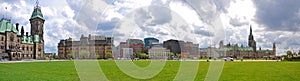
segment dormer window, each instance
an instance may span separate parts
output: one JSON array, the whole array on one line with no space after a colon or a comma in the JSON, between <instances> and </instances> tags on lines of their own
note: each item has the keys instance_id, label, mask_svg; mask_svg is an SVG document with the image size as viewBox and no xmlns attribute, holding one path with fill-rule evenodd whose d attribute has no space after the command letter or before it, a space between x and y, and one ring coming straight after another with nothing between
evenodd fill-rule
<instances>
[{"instance_id":1,"label":"dormer window","mask_svg":"<svg viewBox=\"0 0 300 81\"><path fill-rule=\"evenodd\" d=\"M10 41L14 41L14 36L10 36Z\"/></svg>"}]
</instances>

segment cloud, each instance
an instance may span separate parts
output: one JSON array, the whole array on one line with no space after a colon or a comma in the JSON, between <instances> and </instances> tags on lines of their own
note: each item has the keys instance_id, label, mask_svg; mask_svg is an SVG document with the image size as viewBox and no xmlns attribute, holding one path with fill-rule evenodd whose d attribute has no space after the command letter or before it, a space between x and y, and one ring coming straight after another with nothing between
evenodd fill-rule
<instances>
[{"instance_id":1,"label":"cloud","mask_svg":"<svg viewBox=\"0 0 300 81\"><path fill-rule=\"evenodd\" d=\"M254 0L255 5L257 10L256 12L255 19L258 23L264 25L266 28L266 30L273 31L273 30L278 31L299 31L300 29L300 20L299 16L300 6L298 3L300 3L300 1L298 0L290 0L286 1L278 0L275 1L271 0Z\"/></svg>"},{"instance_id":2,"label":"cloud","mask_svg":"<svg viewBox=\"0 0 300 81\"><path fill-rule=\"evenodd\" d=\"M97 30L105 30L103 31L107 30L111 30L114 29L116 25L120 20L119 18L114 18L109 21L100 21L98 24Z\"/></svg>"},{"instance_id":3,"label":"cloud","mask_svg":"<svg viewBox=\"0 0 300 81\"><path fill-rule=\"evenodd\" d=\"M244 26L245 25L249 25L249 23L248 22L244 22L237 18L230 18L230 22L229 23L235 27Z\"/></svg>"},{"instance_id":4,"label":"cloud","mask_svg":"<svg viewBox=\"0 0 300 81\"><path fill-rule=\"evenodd\" d=\"M299 1L271 1L265 0L261 1L255 0L234 1L230 0L115 0L93 0L89 1L83 0L54 0L50 1L44 0L40 0L40 5L45 18L45 29L44 33L45 41L45 52L57 52L57 44L60 39L64 39L71 37L78 39L81 34L90 34L111 36L115 36L115 46L119 41L124 41L128 38L134 38L155 37L162 41L169 39L176 39L190 41L197 43L202 47L206 47L217 43L221 40L225 40L226 43L230 42L233 43L243 44L247 43L249 31L249 24L251 24L253 28L253 33L258 45L263 48L271 48L273 41L277 43L278 50L293 49L299 49L299 42L300 33L296 32L300 30L300 6L298 6ZM11 17L12 23L20 23L20 25L25 27L25 31L30 31L29 19L35 5L35 1L28 1L22 0L18 1L14 0L0 0L0 8L8 7L7 11L3 10L0 11L0 15L6 14L7 17Z\"/></svg>"}]
</instances>

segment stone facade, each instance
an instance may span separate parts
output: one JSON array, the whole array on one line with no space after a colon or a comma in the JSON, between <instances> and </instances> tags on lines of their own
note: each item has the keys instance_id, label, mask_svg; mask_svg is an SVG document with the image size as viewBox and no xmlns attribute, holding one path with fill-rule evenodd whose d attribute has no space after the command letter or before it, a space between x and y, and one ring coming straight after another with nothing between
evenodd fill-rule
<instances>
[{"instance_id":1,"label":"stone facade","mask_svg":"<svg viewBox=\"0 0 300 81\"><path fill-rule=\"evenodd\" d=\"M175 54L175 55L180 54L181 54L181 49L180 45L179 40L169 39L171 40L164 41L163 43L163 47L169 49L170 51L171 52Z\"/></svg>"},{"instance_id":2,"label":"stone facade","mask_svg":"<svg viewBox=\"0 0 300 81\"><path fill-rule=\"evenodd\" d=\"M58 55L60 59L67 59L71 58L80 59L104 59L112 57L113 59L114 49L114 45L113 43L114 39L113 37L97 36L93 36L89 35L88 37L85 37L83 34L80 39L78 41L71 38L63 40L60 40L59 44L58 42Z\"/></svg>"},{"instance_id":3,"label":"stone facade","mask_svg":"<svg viewBox=\"0 0 300 81\"><path fill-rule=\"evenodd\" d=\"M170 50L167 49L162 47L163 46L154 46L148 50L148 54L150 59L170 59L171 58L170 55Z\"/></svg>"},{"instance_id":4,"label":"stone facade","mask_svg":"<svg viewBox=\"0 0 300 81\"><path fill-rule=\"evenodd\" d=\"M274 58L276 55L276 46L274 42L272 50L266 49L267 50L262 50L261 47L258 51L256 45L256 40L255 42L254 37L252 33L252 28L250 25L250 33L248 39L248 46L242 46L244 45L239 46L238 44L228 44L224 45L223 41L220 41L219 46L219 48L211 47L203 49L201 49L200 54L201 57L226 57L243 58Z\"/></svg>"},{"instance_id":5,"label":"stone facade","mask_svg":"<svg viewBox=\"0 0 300 81\"><path fill-rule=\"evenodd\" d=\"M0 21L0 56L3 56L0 58L7 58L10 60L32 59L44 59L44 44L43 33L45 18L44 20L43 15L41 11L41 9L38 5L36 6L35 6L30 19L29 20L31 25L31 29L30 36L27 31L26 34L25 34L23 25L21 28L21 30L19 30L19 25L17 22L14 26L11 21L11 20L6 18L2 18Z\"/></svg>"}]
</instances>

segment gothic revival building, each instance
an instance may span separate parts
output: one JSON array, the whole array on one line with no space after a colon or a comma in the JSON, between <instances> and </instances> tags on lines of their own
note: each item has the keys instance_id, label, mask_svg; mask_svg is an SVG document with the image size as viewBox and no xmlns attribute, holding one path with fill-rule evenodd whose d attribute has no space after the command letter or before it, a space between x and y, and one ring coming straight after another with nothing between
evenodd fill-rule
<instances>
[{"instance_id":1,"label":"gothic revival building","mask_svg":"<svg viewBox=\"0 0 300 81\"><path fill-rule=\"evenodd\" d=\"M2 18L0 21L0 58L7 58L10 60L32 59L43 59L44 57L44 43L43 34L44 24L45 20L41 11L41 10L40 6L36 5L29 20L31 25L31 29L30 36L27 31L25 34L24 29L23 25L19 31L19 25L17 22L14 26L10 19L6 18Z\"/></svg>"},{"instance_id":2,"label":"gothic revival building","mask_svg":"<svg viewBox=\"0 0 300 81\"><path fill-rule=\"evenodd\" d=\"M230 56L228 57L246 58L256 58L271 57L269 58L275 57L276 53L276 46L274 42L273 45L273 50L268 50L270 49L264 50L261 49L261 47L258 51L256 45L256 40L255 42L254 37L252 33L252 28L250 25L250 33L248 39L248 46L242 46L244 45L238 46L237 44L233 44L233 45L229 43L230 44L224 45L222 40L221 42L220 40L219 46L220 46L218 50L217 49L217 54L218 52L220 56L226 57Z\"/></svg>"}]
</instances>

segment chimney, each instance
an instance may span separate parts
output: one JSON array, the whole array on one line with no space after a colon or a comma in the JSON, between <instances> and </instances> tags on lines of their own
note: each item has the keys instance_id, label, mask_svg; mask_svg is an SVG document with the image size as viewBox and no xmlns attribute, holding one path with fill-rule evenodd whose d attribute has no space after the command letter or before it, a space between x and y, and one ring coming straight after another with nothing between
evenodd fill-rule
<instances>
[{"instance_id":1,"label":"chimney","mask_svg":"<svg viewBox=\"0 0 300 81\"><path fill-rule=\"evenodd\" d=\"M91 39L91 34L89 34L89 38L91 41L92 37Z\"/></svg>"},{"instance_id":2,"label":"chimney","mask_svg":"<svg viewBox=\"0 0 300 81\"><path fill-rule=\"evenodd\" d=\"M18 32L19 30L19 23L16 23L16 28Z\"/></svg>"},{"instance_id":3,"label":"chimney","mask_svg":"<svg viewBox=\"0 0 300 81\"><path fill-rule=\"evenodd\" d=\"M28 36L28 32L26 32L26 36Z\"/></svg>"},{"instance_id":4,"label":"chimney","mask_svg":"<svg viewBox=\"0 0 300 81\"><path fill-rule=\"evenodd\" d=\"M24 34L24 29L22 25L21 30L21 35L23 38Z\"/></svg>"}]
</instances>

